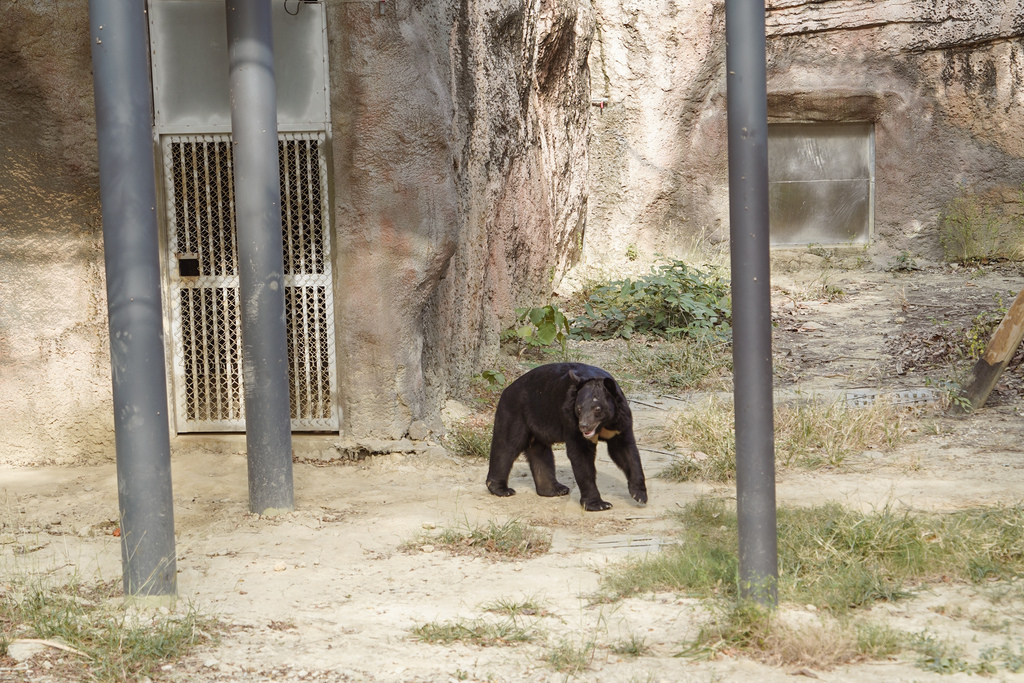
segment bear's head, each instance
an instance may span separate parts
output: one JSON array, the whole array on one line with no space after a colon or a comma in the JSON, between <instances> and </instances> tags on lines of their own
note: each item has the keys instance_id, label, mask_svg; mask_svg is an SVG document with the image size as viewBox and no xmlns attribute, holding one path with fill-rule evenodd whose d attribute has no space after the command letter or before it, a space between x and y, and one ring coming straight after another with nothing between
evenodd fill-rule
<instances>
[{"instance_id":1,"label":"bear's head","mask_svg":"<svg viewBox=\"0 0 1024 683\"><path fill-rule=\"evenodd\" d=\"M596 442L603 426L612 423L616 416L616 406L614 380L606 378L587 381L578 389L575 405L575 412L578 422L578 427L584 438Z\"/></svg>"}]
</instances>

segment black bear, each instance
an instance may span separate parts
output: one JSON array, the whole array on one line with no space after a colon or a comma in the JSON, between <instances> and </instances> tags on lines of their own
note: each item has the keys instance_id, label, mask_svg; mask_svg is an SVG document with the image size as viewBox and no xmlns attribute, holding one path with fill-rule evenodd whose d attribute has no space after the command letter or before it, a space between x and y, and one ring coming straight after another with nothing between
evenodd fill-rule
<instances>
[{"instance_id":1,"label":"black bear","mask_svg":"<svg viewBox=\"0 0 1024 683\"><path fill-rule=\"evenodd\" d=\"M612 376L603 369L579 363L559 363L540 366L519 377L502 392L496 411L486 486L496 496L511 496L516 492L508 486L508 478L515 459L525 450L538 494L542 496L560 496L568 494L570 489L556 480L552 443L564 443L581 495L581 503L586 511L608 510L612 505L601 499L596 483L596 445L599 440L606 441L610 458L625 473L630 494L638 502L647 503L646 484L632 426L632 414L624 394Z\"/></svg>"}]
</instances>

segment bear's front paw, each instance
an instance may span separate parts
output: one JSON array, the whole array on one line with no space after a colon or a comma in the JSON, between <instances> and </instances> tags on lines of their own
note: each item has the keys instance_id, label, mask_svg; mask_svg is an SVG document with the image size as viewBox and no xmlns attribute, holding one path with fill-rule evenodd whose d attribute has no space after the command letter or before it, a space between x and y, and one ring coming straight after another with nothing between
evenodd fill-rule
<instances>
[{"instance_id":1,"label":"bear's front paw","mask_svg":"<svg viewBox=\"0 0 1024 683\"><path fill-rule=\"evenodd\" d=\"M570 488L560 483L555 482L554 486L549 488L539 487L537 489L538 495L545 497L555 497L568 495L570 492Z\"/></svg>"},{"instance_id":2,"label":"bear's front paw","mask_svg":"<svg viewBox=\"0 0 1024 683\"><path fill-rule=\"evenodd\" d=\"M493 482L487 481L487 488L493 495L501 497L507 497L515 495L515 490L500 482Z\"/></svg>"},{"instance_id":3,"label":"bear's front paw","mask_svg":"<svg viewBox=\"0 0 1024 683\"><path fill-rule=\"evenodd\" d=\"M638 486L636 487L630 487L630 493L634 500L641 504L646 504L648 501L648 495L645 486Z\"/></svg>"},{"instance_id":4,"label":"bear's front paw","mask_svg":"<svg viewBox=\"0 0 1024 683\"><path fill-rule=\"evenodd\" d=\"M596 499L598 500L582 502L583 510L590 511L603 511L611 508L612 504L600 499Z\"/></svg>"}]
</instances>

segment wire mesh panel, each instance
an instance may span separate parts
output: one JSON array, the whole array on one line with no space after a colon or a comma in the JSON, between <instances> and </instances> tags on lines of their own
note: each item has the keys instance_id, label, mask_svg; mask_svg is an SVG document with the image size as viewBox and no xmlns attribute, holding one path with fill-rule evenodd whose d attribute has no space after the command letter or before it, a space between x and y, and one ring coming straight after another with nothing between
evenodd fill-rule
<instances>
[{"instance_id":1,"label":"wire mesh panel","mask_svg":"<svg viewBox=\"0 0 1024 683\"><path fill-rule=\"evenodd\" d=\"M230 138L226 135L167 136L162 139L169 222L174 391L178 431L186 432L207 431L239 431L245 428L234 196ZM326 165L323 133L280 135L279 148L282 201L282 232L292 428L298 431L336 430L338 426L334 397L335 369L334 329L326 185Z\"/></svg>"}]
</instances>

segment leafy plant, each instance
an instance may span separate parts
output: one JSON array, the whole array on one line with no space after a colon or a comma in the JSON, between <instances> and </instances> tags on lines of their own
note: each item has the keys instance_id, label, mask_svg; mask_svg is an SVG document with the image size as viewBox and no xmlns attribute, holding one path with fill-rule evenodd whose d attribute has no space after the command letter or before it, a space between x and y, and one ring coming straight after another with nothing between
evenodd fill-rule
<instances>
[{"instance_id":1,"label":"leafy plant","mask_svg":"<svg viewBox=\"0 0 1024 683\"><path fill-rule=\"evenodd\" d=\"M1008 310L1000 294L996 294L995 298L997 305L995 309L981 312L973 318L970 325L965 331L965 354L969 360L976 360L983 355L994 332L1005 316Z\"/></svg>"},{"instance_id":2,"label":"leafy plant","mask_svg":"<svg viewBox=\"0 0 1024 683\"><path fill-rule=\"evenodd\" d=\"M560 345L562 358L568 355L567 343L569 338L570 329L568 320L556 305L550 304L542 307L516 309L516 325L504 332L502 338L506 340L514 340L522 344L526 347L546 349L556 342Z\"/></svg>"},{"instance_id":3,"label":"leafy plant","mask_svg":"<svg viewBox=\"0 0 1024 683\"><path fill-rule=\"evenodd\" d=\"M504 374L496 370L486 370L481 373L481 378L486 381L489 389L493 391L498 391L505 387L506 382L506 378Z\"/></svg>"},{"instance_id":4,"label":"leafy plant","mask_svg":"<svg viewBox=\"0 0 1024 683\"><path fill-rule=\"evenodd\" d=\"M893 262L889 265L888 270L895 272L907 272L921 270L908 250L903 250L895 258Z\"/></svg>"},{"instance_id":5,"label":"leafy plant","mask_svg":"<svg viewBox=\"0 0 1024 683\"><path fill-rule=\"evenodd\" d=\"M639 278L616 281L596 288L584 304L584 312L573 321L573 336L585 339L631 338L635 332L669 338L682 336L701 337L710 334L723 334L730 328L729 282L716 271L705 272L687 265L681 261L673 259L655 267L649 274Z\"/></svg>"}]
</instances>

